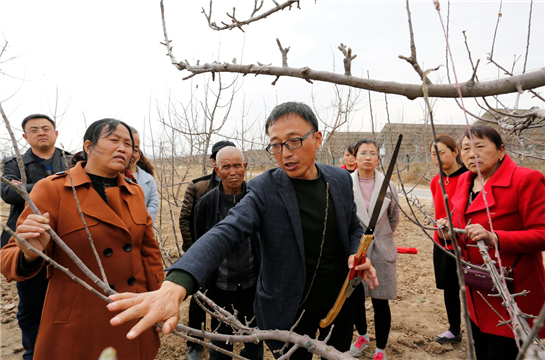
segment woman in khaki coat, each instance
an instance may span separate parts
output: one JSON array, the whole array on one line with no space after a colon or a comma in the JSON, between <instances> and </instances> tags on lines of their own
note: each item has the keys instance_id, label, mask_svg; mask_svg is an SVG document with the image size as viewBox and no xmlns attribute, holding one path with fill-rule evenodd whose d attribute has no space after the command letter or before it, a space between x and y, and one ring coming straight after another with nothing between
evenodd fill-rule
<instances>
[{"instance_id":1,"label":"woman in khaki coat","mask_svg":"<svg viewBox=\"0 0 545 360\"><path fill-rule=\"evenodd\" d=\"M85 132L82 156L75 155L73 161L81 160L70 171L84 217L111 288L118 292L144 292L158 289L164 277L160 251L154 238L151 218L147 212L142 189L137 185L126 180L120 173L128 164L133 152L133 138L128 126L124 123L113 119L103 119L92 124ZM104 348L111 346L116 348L118 359L155 359L160 343L159 338L154 329L150 329L135 340L127 340L125 335L137 321L113 328L109 323L111 315L106 308L106 303L72 280L65 274L49 265L12 237L9 244L1 250L1 270L8 281L23 281L36 275L43 266L47 266L49 284L35 350L34 359L97 359ZM102 277L75 201L69 177L66 172L42 180L35 185L31 196L43 216L35 215L27 206L18 221L17 234L82 279L89 280L50 237L46 231L50 226L97 276Z\"/></svg>"},{"instance_id":2,"label":"woman in khaki coat","mask_svg":"<svg viewBox=\"0 0 545 360\"><path fill-rule=\"evenodd\" d=\"M359 335L351 347L351 353L355 356L359 356L367 346L369 342L369 336L367 332L367 323L365 303L365 297L371 297L374 312L376 347L373 360L386 360L385 350L388 340L391 324L391 314L388 300L395 300L397 296L397 248L394 238L394 233L399 223L398 192L394 183L390 181L374 231L374 238L369 247L367 254L376 270L380 286L372 290L364 283L356 289L354 294L356 305L355 325ZM378 147L375 141L371 139L362 139L355 146L355 155L358 166L356 171L352 173L354 197L357 208L357 214L365 231L367 229L385 176L376 169L380 161Z\"/></svg>"}]
</instances>

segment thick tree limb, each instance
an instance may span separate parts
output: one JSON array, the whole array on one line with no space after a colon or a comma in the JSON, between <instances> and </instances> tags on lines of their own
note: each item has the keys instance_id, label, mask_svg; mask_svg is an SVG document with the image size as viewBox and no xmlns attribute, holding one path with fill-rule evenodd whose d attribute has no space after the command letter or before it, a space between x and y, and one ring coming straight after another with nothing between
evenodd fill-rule
<instances>
[{"instance_id":1,"label":"thick tree limb","mask_svg":"<svg viewBox=\"0 0 545 360\"><path fill-rule=\"evenodd\" d=\"M199 74L208 73L234 73L276 76L277 77L284 76L298 78L308 81L320 81L339 84L372 91L393 94L402 95L412 100L423 96L422 86L418 84L407 84L390 81L373 80L325 71L313 70L308 67L299 68L267 66L250 64L246 65L227 63L222 64L215 62L211 64L207 63L193 66L185 62L180 62L174 65L180 70L187 70L192 74L183 79L185 80ZM459 89L463 97L479 97L499 95L517 92L517 83L524 91L545 86L545 68L542 69L524 74L480 83L467 82L459 84ZM453 84L433 84L428 86L428 97L451 98L458 98L458 90Z\"/></svg>"}]
</instances>

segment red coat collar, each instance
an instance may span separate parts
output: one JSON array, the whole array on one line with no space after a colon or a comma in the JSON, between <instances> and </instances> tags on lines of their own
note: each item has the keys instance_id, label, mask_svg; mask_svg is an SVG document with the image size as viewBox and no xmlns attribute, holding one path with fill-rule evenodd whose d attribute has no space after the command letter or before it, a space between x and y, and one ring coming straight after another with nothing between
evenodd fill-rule
<instances>
[{"instance_id":1,"label":"red coat collar","mask_svg":"<svg viewBox=\"0 0 545 360\"><path fill-rule=\"evenodd\" d=\"M511 183L514 172L518 165L506 154L498 169L486 183L481 193L471 204L465 211L468 199L469 191L474 179L478 175L469 171L461 175L461 176L456 195L453 199L453 204L455 208L463 213L470 213L485 210L487 203L489 208L495 205L496 203L492 189L494 187L509 187ZM485 196L486 194L486 203L484 199Z\"/></svg>"}]
</instances>

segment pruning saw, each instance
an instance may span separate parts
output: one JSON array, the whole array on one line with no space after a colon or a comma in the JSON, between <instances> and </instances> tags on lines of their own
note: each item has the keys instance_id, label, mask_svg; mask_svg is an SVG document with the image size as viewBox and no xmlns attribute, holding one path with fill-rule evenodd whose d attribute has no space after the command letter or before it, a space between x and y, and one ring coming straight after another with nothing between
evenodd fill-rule
<instances>
[{"instance_id":1,"label":"pruning saw","mask_svg":"<svg viewBox=\"0 0 545 360\"><path fill-rule=\"evenodd\" d=\"M353 268L349 272L334 305L325 318L320 321L320 327L324 328L330 325L334 320L340 311L346 299L351 296L354 290L362 281L362 274L355 271L355 267L360 264L365 263L367 251L374 237L374 233L376 224L381 211L382 206L396 162L403 136L402 134L399 134L395 148L387 171L383 182L368 226L366 232L362 235L358 249L356 254Z\"/></svg>"}]
</instances>

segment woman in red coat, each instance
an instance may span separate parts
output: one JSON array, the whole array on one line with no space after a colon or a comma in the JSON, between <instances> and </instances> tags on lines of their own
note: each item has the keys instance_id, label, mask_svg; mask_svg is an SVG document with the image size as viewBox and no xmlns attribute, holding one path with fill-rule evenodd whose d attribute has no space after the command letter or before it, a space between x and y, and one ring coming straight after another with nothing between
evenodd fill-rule
<instances>
[{"instance_id":1,"label":"woman in red coat","mask_svg":"<svg viewBox=\"0 0 545 360\"><path fill-rule=\"evenodd\" d=\"M340 167L344 169L345 169L351 173L352 173L357 169L357 165L354 145L348 145L345 149L343 155L344 164Z\"/></svg>"},{"instance_id":2,"label":"woman in red coat","mask_svg":"<svg viewBox=\"0 0 545 360\"><path fill-rule=\"evenodd\" d=\"M70 171L84 217L111 288L119 292L144 292L158 289L164 276L159 248L154 238L151 218L147 212L142 189L136 184L127 181L118 173L126 168L133 153L133 142L131 132L126 124L111 118L94 122L85 132L82 159ZM112 327L109 321L111 316L106 307L106 303L72 280L64 273L54 268L13 238L1 251L1 269L7 280L23 281L36 275L42 267L47 265L49 283L33 359L98 359L101 351L110 346L116 349L118 359L137 360L155 359L160 344L158 336L154 329L149 329L134 341L129 340L124 336L136 322L120 327ZM89 268L100 278L99 267L77 208L69 176L66 172L42 180L35 185L31 197L43 216L34 215L27 205L18 221L17 234L67 268L80 278L89 282L87 277L51 239L46 231L50 226Z\"/></svg>"},{"instance_id":3,"label":"woman in red coat","mask_svg":"<svg viewBox=\"0 0 545 360\"><path fill-rule=\"evenodd\" d=\"M464 133L461 149L462 158L469 171L460 177L457 190L452 202L455 209L453 215L454 227L465 228L466 235L459 239L464 260L480 265L484 262L477 248L469 245L481 240L488 246L490 257L508 269L518 257L513 274L512 293L519 293L525 290L529 291L527 295L516 297L516 303L522 312L537 316L545 301L545 273L542 254L545 248L545 177L540 172L517 166L505 152L505 148L500 135L493 128L482 126L475 126ZM492 297L487 293L467 287L467 297L477 359L515 359L518 352L512 329L506 325L497 325L502 321L510 319L510 315L502 305L502 298ZM545 328L540 331L540 337L545 336ZM534 320L529 319L530 327Z\"/></svg>"},{"instance_id":4,"label":"woman in red coat","mask_svg":"<svg viewBox=\"0 0 545 360\"><path fill-rule=\"evenodd\" d=\"M461 325L461 307L459 289L455 259L437 246L434 246L433 253L434 270L437 288L444 290L444 301L449 323L449 329L443 333L435 336L435 341L442 343L446 343L451 342L458 343L462 340ZM437 155L434 144L430 145L431 157L435 165L439 166L438 158L441 159L444 187L449 199L449 205L451 212L453 208L452 201L460 176L467 171L467 168L463 165L458 147L454 139L449 134L441 134L436 137L439 158ZM442 180L439 173L432 180L430 184L435 210L435 219L441 219L447 216L443 195L440 182ZM438 245L452 253L454 252L453 246L452 242L445 240L439 238L437 232L434 232L434 239Z\"/></svg>"}]
</instances>

